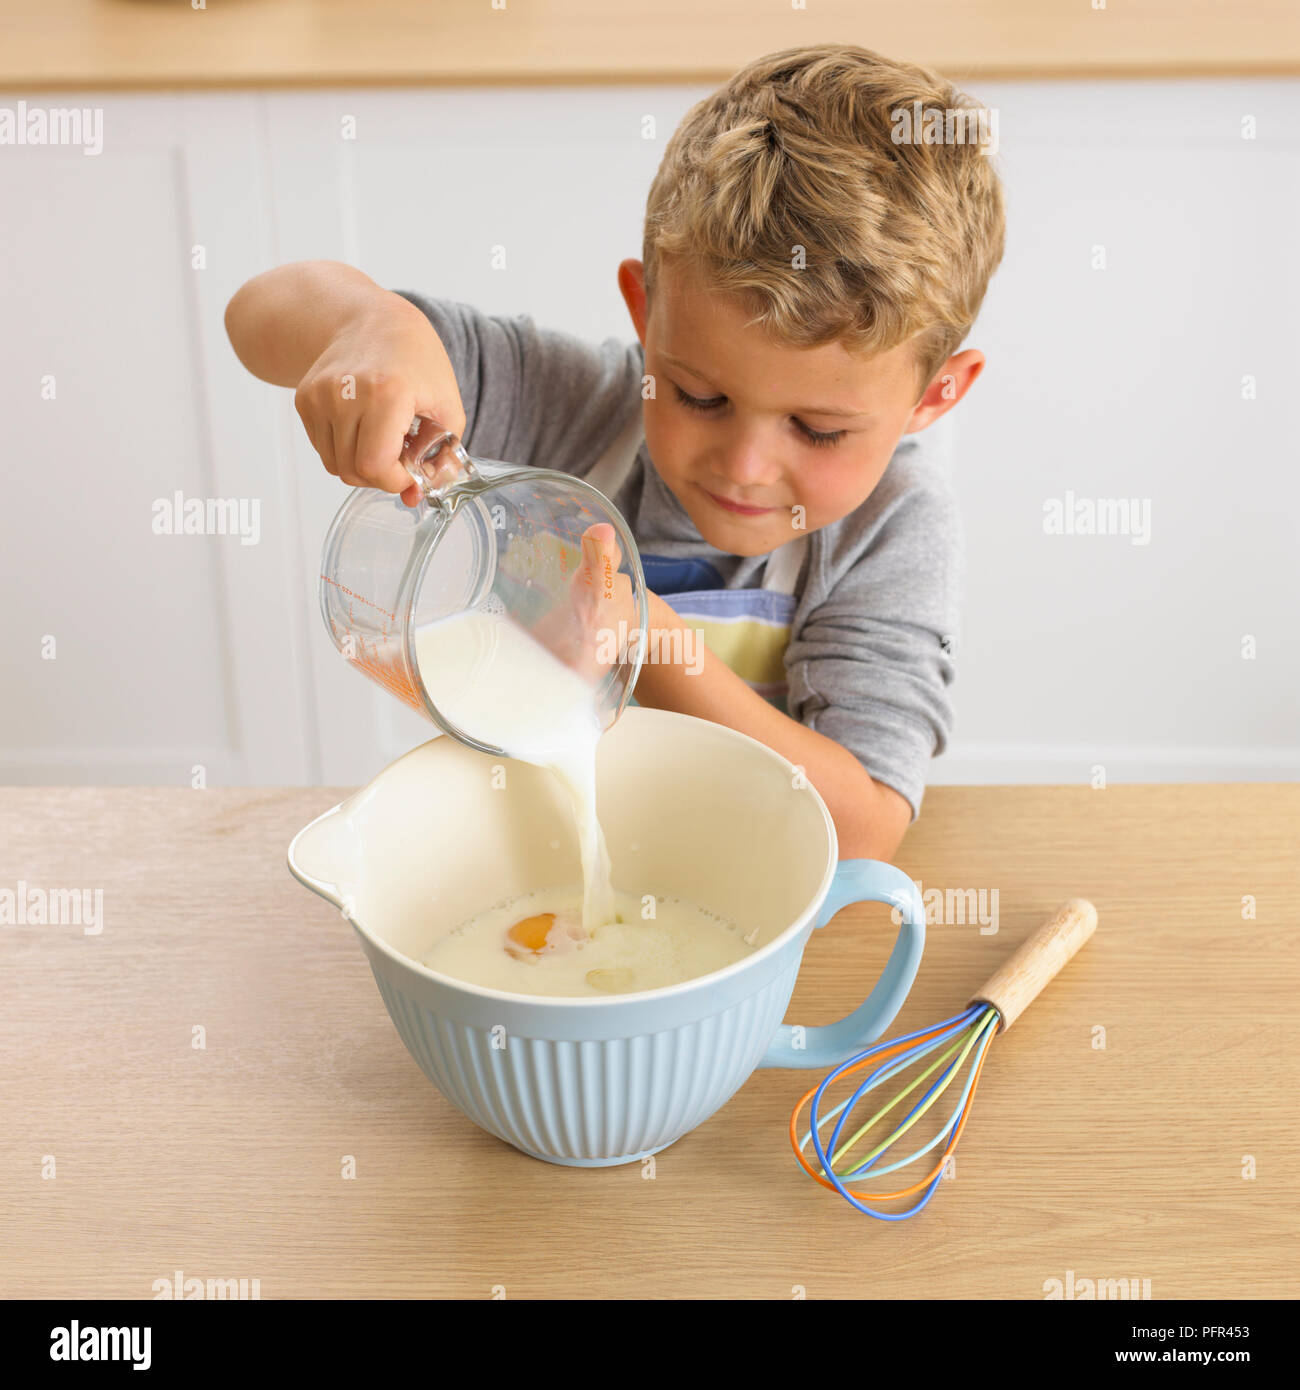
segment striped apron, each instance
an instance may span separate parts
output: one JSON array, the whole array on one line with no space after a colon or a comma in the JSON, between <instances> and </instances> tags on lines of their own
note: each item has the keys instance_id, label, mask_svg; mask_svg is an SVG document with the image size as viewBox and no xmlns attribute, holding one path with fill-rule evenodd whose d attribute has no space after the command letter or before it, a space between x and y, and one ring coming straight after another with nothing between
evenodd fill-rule
<instances>
[{"instance_id":1,"label":"striped apron","mask_svg":"<svg viewBox=\"0 0 1300 1390\"><path fill-rule=\"evenodd\" d=\"M689 627L699 630L709 651L782 712L787 712L788 689L784 660L797 604L795 590L809 543L806 532L769 553L761 589L727 589L715 568L703 559L679 559L640 552L648 589L664 598ZM630 474L644 438L638 413L584 479L612 500Z\"/></svg>"}]
</instances>

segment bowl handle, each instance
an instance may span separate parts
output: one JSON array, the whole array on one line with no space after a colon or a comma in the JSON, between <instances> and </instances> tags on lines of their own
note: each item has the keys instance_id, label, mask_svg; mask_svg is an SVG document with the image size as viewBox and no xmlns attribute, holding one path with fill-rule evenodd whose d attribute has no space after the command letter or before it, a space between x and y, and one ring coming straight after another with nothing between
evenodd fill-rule
<instances>
[{"instance_id":1,"label":"bowl handle","mask_svg":"<svg viewBox=\"0 0 1300 1390\"><path fill-rule=\"evenodd\" d=\"M850 1014L831 1025L807 1027L781 1024L758 1067L819 1068L836 1066L863 1046L879 1037L893 1020L909 992L921 958L925 935L925 908L915 883L897 867L881 861L858 859L839 862L826 897L819 909L816 926L824 926L843 906L856 901L885 901L899 909L902 920L897 940L882 975L866 999Z\"/></svg>"}]
</instances>

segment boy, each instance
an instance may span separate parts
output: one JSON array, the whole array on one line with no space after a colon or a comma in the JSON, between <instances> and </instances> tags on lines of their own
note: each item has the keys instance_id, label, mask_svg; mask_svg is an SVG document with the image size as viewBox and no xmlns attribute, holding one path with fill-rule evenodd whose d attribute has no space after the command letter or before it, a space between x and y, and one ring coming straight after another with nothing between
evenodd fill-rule
<instances>
[{"instance_id":1,"label":"boy","mask_svg":"<svg viewBox=\"0 0 1300 1390\"><path fill-rule=\"evenodd\" d=\"M700 628L707 648L702 664L645 663L634 692L638 703L710 718L757 738L803 768L835 818L841 858L891 859L921 804L928 762L948 741L962 562L960 524L948 481L914 437L963 397L984 367L981 352L959 351L1004 249L1002 192L985 149L965 142L927 143L899 139L898 113L967 112L971 103L935 74L852 46L827 44L759 58L689 112L669 143L648 198L642 261L623 260L617 276L640 342L590 345L519 318L490 317L455 301L385 291L353 268L323 261L288 265L254 278L231 299L225 322L238 357L257 377L296 389L296 409L326 468L346 482L419 497L398 457L413 416L427 415L461 436L472 454L563 469L596 484L626 515L643 556L653 629ZM355 398L343 399L343 375L354 378Z\"/></svg>"}]
</instances>

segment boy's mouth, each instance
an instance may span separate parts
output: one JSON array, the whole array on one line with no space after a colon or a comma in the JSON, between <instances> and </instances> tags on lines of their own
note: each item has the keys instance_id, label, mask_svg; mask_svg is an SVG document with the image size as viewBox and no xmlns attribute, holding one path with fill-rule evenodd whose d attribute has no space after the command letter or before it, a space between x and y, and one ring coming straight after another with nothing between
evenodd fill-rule
<instances>
[{"instance_id":1,"label":"boy's mouth","mask_svg":"<svg viewBox=\"0 0 1300 1390\"><path fill-rule=\"evenodd\" d=\"M772 512L776 508L750 506L725 498L713 493L707 489L700 488L714 503L723 509L734 514L746 516L755 516L762 515Z\"/></svg>"}]
</instances>

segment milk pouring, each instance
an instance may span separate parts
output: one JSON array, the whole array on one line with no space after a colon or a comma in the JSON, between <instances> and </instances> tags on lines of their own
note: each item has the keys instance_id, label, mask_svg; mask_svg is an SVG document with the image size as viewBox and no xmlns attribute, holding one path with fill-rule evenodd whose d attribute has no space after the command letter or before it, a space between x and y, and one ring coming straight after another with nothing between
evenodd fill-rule
<instances>
[{"instance_id":1,"label":"milk pouring","mask_svg":"<svg viewBox=\"0 0 1300 1390\"><path fill-rule=\"evenodd\" d=\"M502 748L508 756L549 768L561 781L570 799L577 826L584 884L581 920L587 933L615 918L609 859L595 807L595 753L602 730L591 686L504 614L468 611L418 629L415 642L421 676L441 711L455 724L485 744Z\"/></svg>"}]
</instances>

